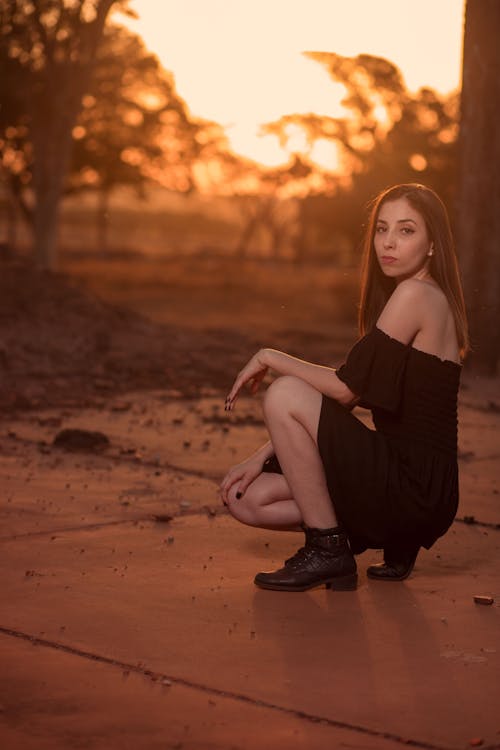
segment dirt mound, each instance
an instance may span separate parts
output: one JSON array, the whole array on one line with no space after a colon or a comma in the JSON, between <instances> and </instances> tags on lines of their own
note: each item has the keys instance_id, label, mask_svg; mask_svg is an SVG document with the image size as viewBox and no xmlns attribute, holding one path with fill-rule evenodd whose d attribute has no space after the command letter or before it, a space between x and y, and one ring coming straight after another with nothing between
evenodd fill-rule
<instances>
[{"instance_id":1,"label":"dirt mound","mask_svg":"<svg viewBox=\"0 0 500 750\"><path fill-rule=\"evenodd\" d=\"M166 326L151 321L132 311L115 307L100 300L70 278L59 274L39 271L27 264L3 262L0 266L0 407L3 411L60 404L87 405L98 399L129 390L149 388L174 388L185 396L199 395L201 389L209 387L224 391L247 354L254 344L240 335L226 331L213 331L208 335Z\"/></svg>"}]
</instances>

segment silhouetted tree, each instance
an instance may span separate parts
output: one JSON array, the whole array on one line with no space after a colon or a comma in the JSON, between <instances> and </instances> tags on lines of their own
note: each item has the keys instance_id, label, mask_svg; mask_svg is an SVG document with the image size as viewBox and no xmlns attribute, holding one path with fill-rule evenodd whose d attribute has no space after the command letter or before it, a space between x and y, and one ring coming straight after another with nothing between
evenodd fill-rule
<instances>
[{"instance_id":1,"label":"silhouetted tree","mask_svg":"<svg viewBox=\"0 0 500 750\"><path fill-rule=\"evenodd\" d=\"M339 237L348 238L353 248L357 245L364 204L381 189L396 182L409 181L423 181L440 191L448 204L452 204L457 161L458 95L440 96L429 88L422 88L415 94L408 91L398 67L387 60L369 55L347 58L334 53L308 52L307 56L325 66L333 79L345 87L346 95L342 103L351 113L338 118L314 114L291 114L263 127L264 132L276 135L284 147L297 127L304 132L307 150L302 156L309 164L315 143L325 140L335 144L339 158L339 174L322 172L323 184L310 190L311 197L324 191L332 196L330 213L325 218L329 224L333 210L336 218L335 230ZM317 223L317 214L304 207L304 222L311 215ZM334 202L341 210L334 211ZM346 182L345 174L351 178Z\"/></svg>"},{"instance_id":2,"label":"silhouetted tree","mask_svg":"<svg viewBox=\"0 0 500 750\"><path fill-rule=\"evenodd\" d=\"M467 0L464 44L462 105L460 135L461 165L460 187L457 222L457 236L471 330L472 359L492 374L497 371L500 349L499 306L500 302L500 129L498 125L500 118L500 3L496 0Z\"/></svg>"},{"instance_id":3,"label":"silhouetted tree","mask_svg":"<svg viewBox=\"0 0 500 750\"><path fill-rule=\"evenodd\" d=\"M0 146L3 166L8 172L9 182L33 228L36 258L40 267L51 268L56 265L56 237L58 210L70 159L73 129L81 106L82 95L86 92L106 19L113 5L126 12L127 0L18 0L3 0L0 9L0 72L3 113L0 120L2 131ZM25 200L23 188L30 176L27 167L33 163L32 201Z\"/></svg>"},{"instance_id":4,"label":"silhouetted tree","mask_svg":"<svg viewBox=\"0 0 500 750\"><path fill-rule=\"evenodd\" d=\"M139 37L122 27L107 26L98 53L91 81L82 102L82 109L73 132L74 144L68 186L71 191L86 189L96 190L99 196L98 209L98 244L101 250L106 251L109 201L112 190L118 185L133 186L139 195L143 195L145 186L153 177L161 175L163 183L174 189L186 191L193 187L192 165L203 149L201 134L205 123L190 119L184 102L176 92L173 76L161 67L156 57L147 51Z\"/></svg>"}]
</instances>

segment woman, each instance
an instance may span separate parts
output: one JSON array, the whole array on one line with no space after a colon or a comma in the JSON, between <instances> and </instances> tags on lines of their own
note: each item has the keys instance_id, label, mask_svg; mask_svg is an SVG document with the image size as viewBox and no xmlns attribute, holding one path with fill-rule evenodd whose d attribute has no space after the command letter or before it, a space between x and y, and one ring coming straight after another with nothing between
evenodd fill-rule
<instances>
[{"instance_id":1,"label":"woman","mask_svg":"<svg viewBox=\"0 0 500 750\"><path fill-rule=\"evenodd\" d=\"M419 184L403 184L385 190L374 202L365 241L359 323L361 337L338 370L300 360L273 349L262 349L254 355L238 375L226 400L226 409L231 411L241 389L247 383L254 394L269 369L280 375L267 389L264 399L264 415L271 440L247 460L229 470L219 490L233 517L246 524L272 529L305 529L305 545L276 572L257 574L255 584L273 590L303 591L322 584L335 589L355 589L357 580L355 555L369 548L384 548L384 563L369 567L368 576L384 580L402 580L411 573L420 545L429 548L451 525L458 505L457 432L457 399L462 360L468 348L467 324L457 262L445 207L433 191ZM357 403L372 410L375 431L368 429L350 411Z\"/></svg>"}]
</instances>

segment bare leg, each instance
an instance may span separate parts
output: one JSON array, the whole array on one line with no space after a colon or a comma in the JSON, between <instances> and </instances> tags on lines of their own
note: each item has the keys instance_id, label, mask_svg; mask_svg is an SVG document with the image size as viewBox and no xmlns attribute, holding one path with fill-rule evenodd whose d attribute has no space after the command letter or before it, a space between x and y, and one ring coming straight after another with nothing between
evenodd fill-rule
<instances>
[{"instance_id":1,"label":"bare leg","mask_svg":"<svg viewBox=\"0 0 500 750\"><path fill-rule=\"evenodd\" d=\"M336 527L338 523L328 490L323 466L317 444L317 435L322 397L318 391L304 381L292 376L283 376L274 381L267 390L264 401L264 414L271 439L291 492L294 501L299 509L302 520L309 527L323 529Z\"/></svg>"},{"instance_id":2,"label":"bare leg","mask_svg":"<svg viewBox=\"0 0 500 750\"><path fill-rule=\"evenodd\" d=\"M244 523L274 528L301 522L305 524L305 545L286 561L283 567L271 573L262 572L255 575L255 584L262 588L284 591L305 591L315 586L322 585L339 590L355 590L357 583L356 562L349 547L347 535L340 530L329 494L324 471L317 443L317 434L322 398L320 393L300 379L288 376L276 380L265 393L264 412L269 432L284 475L260 474L240 499L236 498L237 487L233 487L228 497L231 513Z\"/></svg>"},{"instance_id":3,"label":"bare leg","mask_svg":"<svg viewBox=\"0 0 500 750\"><path fill-rule=\"evenodd\" d=\"M237 499L238 484L232 487L229 493L228 500L228 507L231 514L238 520L248 525L277 530L300 530L302 521L301 511L291 496L291 492L287 482L283 475L272 473L262 473L251 483L242 497Z\"/></svg>"}]
</instances>

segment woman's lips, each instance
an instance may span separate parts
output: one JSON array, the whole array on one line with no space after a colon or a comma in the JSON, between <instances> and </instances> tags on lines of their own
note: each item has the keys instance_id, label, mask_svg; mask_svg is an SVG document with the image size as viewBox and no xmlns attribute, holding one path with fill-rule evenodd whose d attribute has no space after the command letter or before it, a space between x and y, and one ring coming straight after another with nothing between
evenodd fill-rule
<instances>
[{"instance_id":1,"label":"woman's lips","mask_svg":"<svg viewBox=\"0 0 500 750\"><path fill-rule=\"evenodd\" d=\"M381 256L381 263L386 264L391 264L395 262L396 260L396 258L392 256Z\"/></svg>"}]
</instances>

